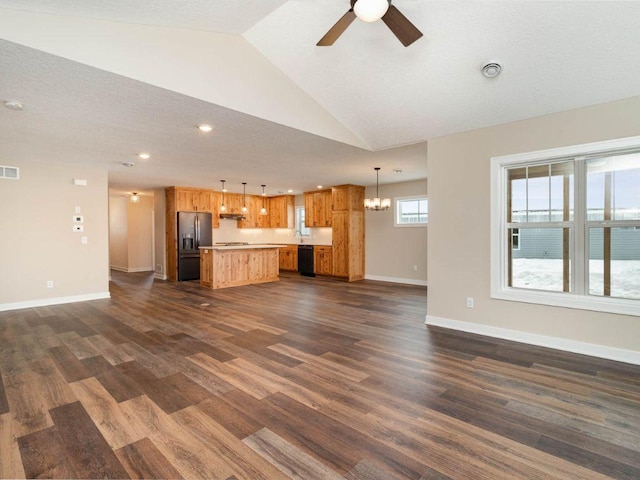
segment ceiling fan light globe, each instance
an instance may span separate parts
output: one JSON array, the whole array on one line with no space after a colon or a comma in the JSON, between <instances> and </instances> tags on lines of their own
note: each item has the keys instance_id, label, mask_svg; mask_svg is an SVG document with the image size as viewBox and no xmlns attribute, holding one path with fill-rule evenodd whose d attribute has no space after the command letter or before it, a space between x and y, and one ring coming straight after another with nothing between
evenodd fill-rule
<instances>
[{"instance_id":1,"label":"ceiling fan light globe","mask_svg":"<svg viewBox=\"0 0 640 480\"><path fill-rule=\"evenodd\" d=\"M389 7L389 0L357 0L353 8L354 12L359 19L366 22L373 22L378 20L384 16Z\"/></svg>"}]
</instances>

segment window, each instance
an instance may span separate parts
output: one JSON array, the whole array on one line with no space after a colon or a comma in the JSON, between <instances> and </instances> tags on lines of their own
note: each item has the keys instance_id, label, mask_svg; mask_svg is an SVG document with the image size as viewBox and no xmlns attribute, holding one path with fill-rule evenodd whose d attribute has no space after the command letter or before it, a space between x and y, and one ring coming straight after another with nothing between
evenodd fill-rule
<instances>
[{"instance_id":1,"label":"window","mask_svg":"<svg viewBox=\"0 0 640 480\"><path fill-rule=\"evenodd\" d=\"M400 197L395 199L395 215L394 224L396 227L403 226L401 227L426 226L428 222L428 200L426 196L415 196L411 197Z\"/></svg>"},{"instance_id":2,"label":"window","mask_svg":"<svg viewBox=\"0 0 640 480\"><path fill-rule=\"evenodd\" d=\"M640 177L640 137L492 159L492 266L491 291L494 298L629 314L640 315Z\"/></svg>"},{"instance_id":3,"label":"window","mask_svg":"<svg viewBox=\"0 0 640 480\"><path fill-rule=\"evenodd\" d=\"M305 226L305 207L296 207L295 211L296 213L296 233L300 232L301 236L310 236L310 229Z\"/></svg>"}]
</instances>

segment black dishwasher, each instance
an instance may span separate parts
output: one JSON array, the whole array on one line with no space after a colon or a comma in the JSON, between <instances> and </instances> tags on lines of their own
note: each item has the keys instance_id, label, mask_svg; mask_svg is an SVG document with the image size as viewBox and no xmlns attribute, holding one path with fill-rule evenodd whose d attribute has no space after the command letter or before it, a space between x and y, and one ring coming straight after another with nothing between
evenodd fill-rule
<instances>
[{"instance_id":1,"label":"black dishwasher","mask_svg":"<svg viewBox=\"0 0 640 480\"><path fill-rule=\"evenodd\" d=\"M298 270L300 274L306 276L315 277L314 268L314 249L313 245L308 245L298 244Z\"/></svg>"}]
</instances>

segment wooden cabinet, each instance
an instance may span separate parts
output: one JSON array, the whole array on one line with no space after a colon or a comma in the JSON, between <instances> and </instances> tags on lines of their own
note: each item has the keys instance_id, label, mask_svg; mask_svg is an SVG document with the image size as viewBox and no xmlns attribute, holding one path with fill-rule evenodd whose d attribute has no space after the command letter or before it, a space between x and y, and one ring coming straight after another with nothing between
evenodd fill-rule
<instances>
[{"instance_id":1,"label":"wooden cabinet","mask_svg":"<svg viewBox=\"0 0 640 480\"><path fill-rule=\"evenodd\" d=\"M349 281L360 280L364 278L364 266L365 262L364 249L364 187L352 185L342 185L332 188L332 201L333 205L332 222L333 247L332 251L333 269L333 275L345 278Z\"/></svg>"},{"instance_id":2,"label":"wooden cabinet","mask_svg":"<svg viewBox=\"0 0 640 480\"><path fill-rule=\"evenodd\" d=\"M330 227L332 224L332 191L328 189L329 190L324 190L309 192L305 192L304 196L305 204L305 227Z\"/></svg>"},{"instance_id":3,"label":"wooden cabinet","mask_svg":"<svg viewBox=\"0 0 640 480\"><path fill-rule=\"evenodd\" d=\"M169 187L165 189L165 223L167 266L166 272L168 280L177 281L177 213L181 211L188 211L207 212L212 213L212 228L219 228L218 195L211 190L191 188L189 187Z\"/></svg>"},{"instance_id":4,"label":"wooden cabinet","mask_svg":"<svg viewBox=\"0 0 640 480\"><path fill-rule=\"evenodd\" d=\"M269 224L270 228L294 228L295 224L295 197L292 195L282 195L282 196L269 197L269 209L268 213L269 219Z\"/></svg>"},{"instance_id":5,"label":"wooden cabinet","mask_svg":"<svg viewBox=\"0 0 640 480\"><path fill-rule=\"evenodd\" d=\"M298 269L298 249L297 245L287 245L279 248L279 266L280 270L297 271Z\"/></svg>"},{"instance_id":6,"label":"wooden cabinet","mask_svg":"<svg viewBox=\"0 0 640 480\"><path fill-rule=\"evenodd\" d=\"M185 211L212 212L212 201L213 191L209 190L195 189L188 188L175 188L175 203L177 211Z\"/></svg>"},{"instance_id":7,"label":"wooden cabinet","mask_svg":"<svg viewBox=\"0 0 640 480\"><path fill-rule=\"evenodd\" d=\"M240 207L240 211L245 218L241 220L238 220L237 224L238 228L260 228L259 209L256 196L251 195L245 195L245 205L247 209L247 212L242 212L242 204Z\"/></svg>"},{"instance_id":8,"label":"wooden cabinet","mask_svg":"<svg viewBox=\"0 0 640 480\"><path fill-rule=\"evenodd\" d=\"M226 213L232 213L237 214L241 213L242 205L242 194L226 193L224 195L224 203L226 207Z\"/></svg>"},{"instance_id":9,"label":"wooden cabinet","mask_svg":"<svg viewBox=\"0 0 640 480\"><path fill-rule=\"evenodd\" d=\"M333 275L332 247L328 246L314 246L314 273L321 275Z\"/></svg>"}]
</instances>

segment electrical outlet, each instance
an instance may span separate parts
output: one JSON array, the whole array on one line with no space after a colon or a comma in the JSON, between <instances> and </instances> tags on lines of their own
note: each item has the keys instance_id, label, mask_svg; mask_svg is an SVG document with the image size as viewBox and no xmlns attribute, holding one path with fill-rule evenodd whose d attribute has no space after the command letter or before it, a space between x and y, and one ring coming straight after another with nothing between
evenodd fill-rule
<instances>
[{"instance_id":1,"label":"electrical outlet","mask_svg":"<svg viewBox=\"0 0 640 480\"><path fill-rule=\"evenodd\" d=\"M47 288L53 288L54 286L54 281L52 280L48 280L47 283Z\"/></svg>"},{"instance_id":2,"label":"electrical outlet","mask_svg":"<svg viewBox=\"0 0 640 480\"><path fill-rule=\"evenodd\" d=\"M466 304L467 308L473 308L474 306L474 299L471 297L467 297L466 300Z\"/></svg>"},{"instance_id":3,"label":"electrical outlet","mask_svg":"<svg viewBox=\"0 0 640 480\"><path fill-rule=\"evenodd\" d=\"M87 244L88 242L88 237L84 236L82 237L81 238L81 243L83 244Z\"/></svg>"},{"instance_id":4,"label":"electrical outlet","mask_svg":"<svg viewBox=\"0 0 640 480\"><path fill-rule=\"evenodd\" d=\"M163 268L162 264L156 264L156 272L159 273L164 273L162 272Z\"/></svg>"},{"instance_id":5,"label":"electrical outlet","mask_svg":"<svg viewBox=\"0 0 640 480\"><path fill-rule=\"evenodd\" d=\"M418 270L418 266L417 265L413 265L413 270L416 271Z\"/></svg>"},{"instance_id":6,"label":"electrical outlet","mask_svg":"<svg viewBox=\"0 0 640 480\"><path fill-rule=\"evenodd\" d=\"M84 230L84 226L82 225L73 225L72 229L74 233L75 232L83 232Z\"/></svg>"}]
</instances>

